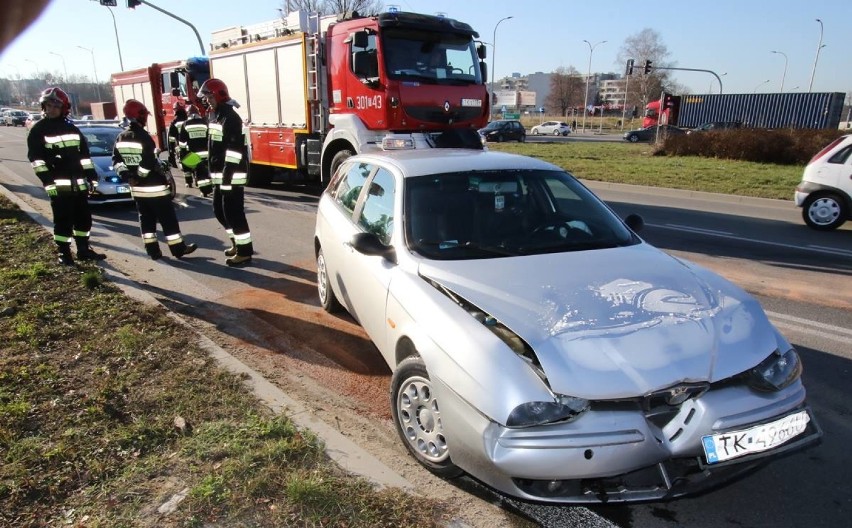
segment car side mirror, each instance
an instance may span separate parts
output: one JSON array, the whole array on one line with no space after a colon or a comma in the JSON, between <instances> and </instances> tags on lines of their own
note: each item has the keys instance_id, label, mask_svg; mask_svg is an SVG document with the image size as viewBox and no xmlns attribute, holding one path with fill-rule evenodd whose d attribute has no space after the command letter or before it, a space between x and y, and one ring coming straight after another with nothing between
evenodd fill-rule
<instances>
[{"instance_id":1,"label":"car side mirror","mask_svg":"<svg viewBox=\"0 0 852 528\"><path fill-rule=\"evenodd\" d=\"M397 259L395 249L382 243L378 236L372 233L362 232L354 235L351 241L351 246L357 251L362 254L370 256L379 256L395 264L397 263Z\"/></svg>"},{"instance_id":2,"label":"car side mirror","mask_svg":"<svg viewBox=\"0 0 852 528\"><path fill-rule=\"evenodd\" d=\"M629 228L635 232L639 232L644 226L644 221L642 217L638 214L632 213L625 218L625 223Z\"/></svg>"}]
</instances>

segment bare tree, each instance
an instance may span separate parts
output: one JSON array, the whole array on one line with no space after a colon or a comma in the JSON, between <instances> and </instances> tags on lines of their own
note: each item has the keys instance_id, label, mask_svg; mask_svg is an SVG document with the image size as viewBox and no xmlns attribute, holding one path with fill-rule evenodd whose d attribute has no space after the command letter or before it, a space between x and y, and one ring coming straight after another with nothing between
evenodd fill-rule
<instances>
[{"instance_id":1,"label":"bare tree","mask_svg":"<svg viewBox=\"0 0 852 528\"><path fill-rule=\"evenodd\" d=\"M317 12L324 15L344 13L355 11L362 15L372 15L380 13L384 8L382 0L284 0L282 4L282 13L286 14L296 10L302 10L310 12Z\"/></svg>"},{"instance_id":2,"label":"bare tree","mask_svg":"<svg viewBox=\"0 0 852 528\"><path fill-rule=\"evenodd\" d=\"M638 33L627 37L618 53L618 60L620 65L625 65L627 60L632 58L635 62L633 73L630 77L629 90L625 101L628 106L636 105L641 109L651 100L658 99L663 90L674 93L674 89L679 86L671 80L671 76L667 70L657 70L656 67L672 67L673 63L667 61L670 54L657 31L646 27ZM652 64L652 70L648 75L644 75L643 68L646 60L650 60Z\"/></svg>"},{"instance_id":3,"label":"bare tree","mask_svg":"<svg viewBox=\"0 0 852 528\"><path fill-rule=\"evenodd\" d=\"M559 115L568 116L568 109L573 107L582 106L584 85L581 77L579 73L572 65L568 67L559 67L551 74L550 85L550 91L545 101L545 106L552 112L558 111Z\"/></svg>"}]
</instances>

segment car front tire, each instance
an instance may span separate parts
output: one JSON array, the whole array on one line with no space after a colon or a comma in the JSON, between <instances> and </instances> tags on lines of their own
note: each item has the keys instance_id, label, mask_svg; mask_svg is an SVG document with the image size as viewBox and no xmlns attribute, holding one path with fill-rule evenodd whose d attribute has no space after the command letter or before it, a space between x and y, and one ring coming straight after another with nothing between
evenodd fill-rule
<instances>
[{"instance_id":1,"label":"car front tire","mask_svg":"<svg viewBox=\"0 0 852 528\"><path fill-rule=\"evenodd\" d=\"M808 196L805 200L803 204L802 216L804 221L810 228L821 231L828 231L833 230L841 226L845 221L849 213L843 200L839 195L832 193L816 193Z\"/></svg>"},{"instance_id":2,"label":"car front tire","mask_svg":"<svg viewBox=\"0 0 852 528\"><path fill-rule=\"evenodd\" d=\"M553 135L556 136L560 136L561 134L561 132L557 129L558 130L554 130Z\"/></svg>"},{"instance_id":3,"label":"car front tire","mask_svg":"<svg viewBox=\"0 0 852 528\"><path fill-rule=\"evenodd\" d=\"M531 133L536 136L540 134L539 130L534 128L535 129L532 129Z\"/></svg>"},{"instance_id":4,"label":"car front tire","mask_svg":"<svg viewBox=\"0 0 852 528\"><path fill-rule=\"evenodd\" d=\"M340 311L342 306L336 297L331 287L331 281L327 269L323 252L321 247L317 254L317 283L319 300L322 307L327 313L335 313Z\"/></svg>"},{"instance_id":5,"label":"car front tire","mask_svg":"<svg viewBox=\"0 0 852 528\"><path fill-rule=\"evenodd\" d=\"M632 133L629 137L628 135L628 141L634 143L638 142L639 141L639 137L637 135L633 134Z\"/></svg>"},{"instance_id":6,"label":"car front tire","mask_svg":"<svg viewBox=\"0 0 852 528\"><path fill-rule=\"evenodd\" d=\"M393 375L391 385L391 404L394 424L401 439L408 450L419 463L441 478L453 478L461 475L463 471L451 461L449 449L444 434L440 406L433 393L430 378L423 360L418 356L410 356L398 364Z\"/></svg>"}]
</instances>

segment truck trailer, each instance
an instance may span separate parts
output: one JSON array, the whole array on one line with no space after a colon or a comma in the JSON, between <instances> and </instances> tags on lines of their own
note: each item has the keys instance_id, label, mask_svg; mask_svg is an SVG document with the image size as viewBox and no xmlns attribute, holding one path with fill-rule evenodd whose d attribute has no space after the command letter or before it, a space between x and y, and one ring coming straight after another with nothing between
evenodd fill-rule
<instances>
[{"instance_id":1,"label":"truck trailer","mask_svg":"<svg viewBox=\"0 0 852 528\"><path fill-rule=\"evenodd\" d=\"M739 123L744 127L768 129L794 128L799 129L809 128L813 129L838 128L845 96L842 92L821 93L700 94L676 96L664 93L659 100L652 101L646 105L643 127L661 124L668 124L684 128L695 128L707 123L716 122Z\"/></svg>"},{"instance_id":2,"label":"truck trailer","mask_svg":"<svg viewBox=\"0 0 852 528\"><path fill-rule=\"evenodd\" d=\"M184 105L195 104L203 115L204 108L197 99L197 93L202 83L209 78L209 65L207 57L192 57L187 59L153 64L144 68L111 74L111 84L114 93L116 109L120 118L125 103L129 98L141 101L151 113L148 119L147 128L160 149L166 150L168 145L167 136L168 127L174 118L174 103L179 102Z\"/></svg>"},{"instance_id":3,"label":"truck trailer","mask_svg":"<svg viewBox=\"0 0 852 528\"><path fill-rule=\"evenodd\" d=\"M484 46L476 41L478 34L467 24L445 17L394 11L366 17L356 15L325 17L296 10L283 18L252 26L235 26L214 32L209 56L211 76L226 82L231 96L242 106L237 110L246 123L250 150L249 183L262 184L275 180L327 182L338 165L350 155L378 149L388 134L436 147L443 146L482 148L478 130L488 122L489 110Z\"/></svg>"}]
</instances>

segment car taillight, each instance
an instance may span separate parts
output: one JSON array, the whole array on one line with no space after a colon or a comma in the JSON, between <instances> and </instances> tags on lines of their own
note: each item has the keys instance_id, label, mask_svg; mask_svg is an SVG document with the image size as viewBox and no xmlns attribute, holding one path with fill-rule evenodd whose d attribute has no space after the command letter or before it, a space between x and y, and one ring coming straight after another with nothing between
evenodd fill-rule
<instances>
[{"instance_id":1,"label":"car taillight","mask_svg":"<svg viewBox=\"0 0 852 528\"><path fill-rule=\"evenodd\" d=\"M821 150L815 155L810 159L809 164L816 161L825 155L841 142L845 140L845 136L841 136L833 141L828 145Z\"/></svg>"}]
</instances>

